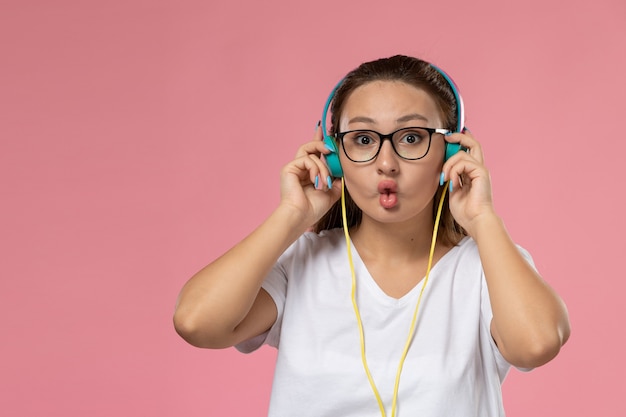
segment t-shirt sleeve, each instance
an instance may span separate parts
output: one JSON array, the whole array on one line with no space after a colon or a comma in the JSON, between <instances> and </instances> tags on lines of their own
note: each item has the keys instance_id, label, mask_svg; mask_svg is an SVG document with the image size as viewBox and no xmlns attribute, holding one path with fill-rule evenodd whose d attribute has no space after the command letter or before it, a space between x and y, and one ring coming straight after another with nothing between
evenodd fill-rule
<instances>
[{"instance_id":1,"label":"t-shirt sleeve","mask_svg":"<svg viewBox=\"0 0 626 417\"><path fill-rule=\"evenodd\" d=\"M250 353L260 348L264 343L274 347L278 347L278 343L280 339L280 332L287 289L287 278L285 270L281 261L282 257L273 267L268 275L265 279L262 285L262 289L268 293L275 303L277 310L277 318L273 326L267 332L237 344L235 348L243 353Z\"/></svg>"}]
</instances>

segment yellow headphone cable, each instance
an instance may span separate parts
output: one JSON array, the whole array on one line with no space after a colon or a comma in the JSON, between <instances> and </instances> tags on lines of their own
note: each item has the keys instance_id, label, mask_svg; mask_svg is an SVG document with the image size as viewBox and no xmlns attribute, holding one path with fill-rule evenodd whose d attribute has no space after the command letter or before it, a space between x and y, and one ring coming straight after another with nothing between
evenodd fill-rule
<instances>
[{"instance_id":1,"label":"yellow headphone cable","mask_svg":"<svg viewBox=\"0 0 626 417\"><path fill-rule=\"evenodd\" d=\"M345 183L342 177L342 190L341 199L343 227L346 241L348 258L352 277L352 287L351 294L352 302L359 330L361 355L363 366L366 374L379 406L382 417L386 417L385 407L369 369L366 358L363 325L356 299L356 277L351 250L350 238L348 229L345 199ZM415 332L418 311L421 303L423 294L428 281L433 259L438 228L446 192L448 188L448 184L446 184L441 195L435 220L426 274L422 285L412 319L409 332L399 364L396 375L393 396L391 417L395 417L397 405L397 401L400 378L403 366L412 340Z\"/></svg>"}]
</instances>

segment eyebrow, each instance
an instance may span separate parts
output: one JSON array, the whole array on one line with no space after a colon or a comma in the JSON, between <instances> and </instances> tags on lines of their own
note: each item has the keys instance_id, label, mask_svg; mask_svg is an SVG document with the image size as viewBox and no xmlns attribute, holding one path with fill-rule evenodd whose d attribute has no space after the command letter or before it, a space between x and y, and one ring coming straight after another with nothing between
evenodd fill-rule
<instances>
[{"instance_id":1,"label":"eyebrow","mask_svg":"<svg viewBox=\"0 0 626 417\"><path fill-rule=\"evenodd\" d=\"M397 122L404 122L414 120L422 120L428 122L428 118L422 115L417 113L412 113L414 114L409 114L397 119Z\"/></svg>"},{"instance_id":2,"label":"eyebrow","mask_svg":"<svg viewBox=\"0 0 626 417\"><path fill-rule=\"evenodd\" d=\"M428 122L428 119L424 116L420 114L416 113L411 113L413 114L408 114L401 117L396 120L396 122L401 123L414 120L420 120ZM349 124L354 123L359 123L357 122L376 124L375 120L371 118L362 116L358 116L353 118L348 121Z\"/></svg>"}]
</instances>

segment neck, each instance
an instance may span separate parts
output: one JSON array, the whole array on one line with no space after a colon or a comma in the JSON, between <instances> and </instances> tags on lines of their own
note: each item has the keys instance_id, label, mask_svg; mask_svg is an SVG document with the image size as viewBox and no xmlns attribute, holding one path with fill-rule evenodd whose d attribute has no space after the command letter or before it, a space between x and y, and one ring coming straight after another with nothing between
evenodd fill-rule
<instances>
[{"instance_id":1,"label":"neck","mask_svg":"<svg viewBox=\"0 0 626 417\"><path fill-rule=\"evenodd\" d=\"M428 256L432 240L433 226L432 218L423 216L406 222L393 224L376 222L364 216L360 225L351 232L352 241L362 257L369 258L395 260L399 261L421 259Z\"/></svg>"}]
</instances>

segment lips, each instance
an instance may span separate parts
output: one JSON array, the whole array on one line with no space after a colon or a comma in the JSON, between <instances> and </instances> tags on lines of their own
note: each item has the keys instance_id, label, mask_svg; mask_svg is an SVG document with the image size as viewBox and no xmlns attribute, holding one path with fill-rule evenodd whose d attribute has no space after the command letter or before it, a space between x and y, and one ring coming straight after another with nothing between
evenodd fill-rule
<instances>
[{"instance_id":1,"label":"lips","mask_svg":"<svg viewBox=\"0 0 626 417\"><path fill-rule=\"evenodd\" d=\"M382 207L386 209L390 209L397 205L397 185L395 181L389 180L384 180L379 182L378 186L379 198L379 202Z\"/></svg>"}]
</instances>

